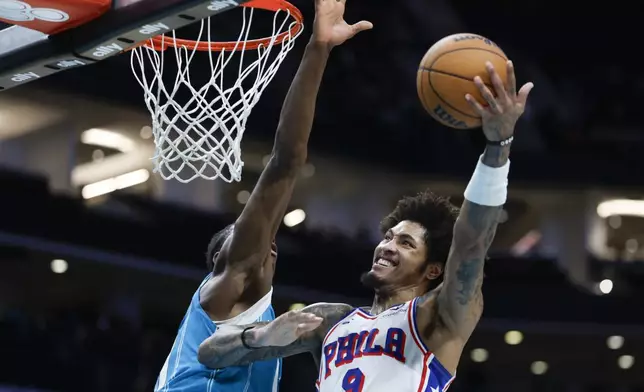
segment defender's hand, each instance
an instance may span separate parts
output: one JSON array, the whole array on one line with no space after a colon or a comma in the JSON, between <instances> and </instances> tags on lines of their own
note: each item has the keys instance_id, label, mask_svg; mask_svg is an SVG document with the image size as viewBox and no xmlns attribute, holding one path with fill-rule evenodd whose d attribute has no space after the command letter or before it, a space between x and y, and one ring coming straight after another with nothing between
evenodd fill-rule
<instances>
[{"instance_id":1,"label":"defender's hand","mask_svg":"<svg viewBox=\"0 0 644 392\"><path fill-rule=\"evenodd\" d=\"M289 311L268 324L253 330L253 339L249 342L252 347L286 346L294 342L304 334L312 331L321 325L323 319L313 314L300 311Z\"/></svg>"},{"instance_id":2,"label":"defender's hand","mask_svg":"<svg viewBox=\"0 0 644 392\"><path fill-rule=\"evenodd\" d=\"M346 0L315 0L315 4L316 14L314 22L312 41L326 45L330 49L343 43L357 34L362 31L371 29L373 26L372 22L363 21L350 25L344 20L344 15Z\"/></svg>"},{"instance_id":3,"label":"defender's hand","mask_svg":"<svg viewBox=\"0 0 644 392\"><path fill-rule=\"evenodd\" d=\"M486 67L495 90L496 97L483 82L479 76L474 77L474 82L486 101L487 105L485 107L478 102L469 94L466 95L466 99L471 106L482 118L482 123L483 131L488 140L493 141L500 141L513 136L515 124L524 111L528 96L534 86L532 82L523 85L518 93L516 91L516 80L512 61L507 61L507 86L504 85L500 77L490 62L486 63Z\"/></svg>"}]
</instances>

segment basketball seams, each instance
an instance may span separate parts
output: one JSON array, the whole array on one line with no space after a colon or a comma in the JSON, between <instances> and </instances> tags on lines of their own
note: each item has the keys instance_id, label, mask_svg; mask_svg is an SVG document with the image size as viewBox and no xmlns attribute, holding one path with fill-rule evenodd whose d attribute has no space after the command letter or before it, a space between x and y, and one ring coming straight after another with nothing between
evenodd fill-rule
<instances>
[{"instance_id":1,"label":"basketball seams","mask_svg":"<svg viewBox=\"0 0 644 392\"><path fill-rule=\"evenodd\" d=\"M421 75L421 84L420 82L421 90L421 102L425 102L425 85L429 85L429 86L439 100L447 106L464 115L470 117L477 119L477 117L473 117L467 114L463 113L457 109L452 107L434 88L431 81L431 76L429 73L427 76L427 83L423 83L423 78ZM444 125L449 126L441 119L432 115L430 108L426 108L432 117ZM427 70L423 69L423 75Z\"/></svg>"},{"instance_id":2,"label":"basketball seams","mask_svg":"<svg viewBox=\"0 0 644 392\"><path fill-rule=\"evenodd\" d=\"M503 52L499 53L495 51L488 49L476 47L463 47L446 51L442 53L433 60L429 67L424 67L422 66L418 68L427 71L434 72L454 77L465 80L474 81L463 76L456 74L450 73L445 71L439 70L434 69L433 67L436 62L445 55L448 54L464 50L476 50L485 52L493 54L498 57L499 57L505 61L507 61L507 58ZM493 88L492 84L484 83L488 88Z\"/></svg>"},{"instance_id":3,"label":"basketball seams","mask_svg":"<svg viewBox=\"0 0 644 392\"><path fill-rule=\"evenodd\" d=\"M488 49L476 47L462 47L464 48L451 49L453 50L446 51L442 53L433 60L429 67L430 70L434 71L433 66L440 58L447 54L460 51L467 50L475 50L487 52L493 54L498 57L499 57L505 61L507 61L507 58L503 52L503 55L502 55L495 51Z\"/></svg>"},{"instance_id":4,"label":"basketball seams","mask_svg":"<svg viewBox=\"0 0 644 392\"><path fill-rule=\"evenodd\" d=\"M444 38L436 43L430 48L421 61L417 70L419 76L417 84L418 90L421 95L421 101L434 119L447 126L460 129L480 126L481 117L470 111L465 105L464 95L468 92L477 95L474 80L477 73L484 72L483 68L479 69L483 60L488 60L497 66L507 62L507 55L497 46L482 45L478 42L463 43L445 42L451 36ZM429 106L442 107L441 111L446 113L434 113ZM493 84L489 81L485 85L494 92ZM422 84L429 83L429 89ZM452 123L459 120L462 124ZM461 91L464 98L458 96ZM480 38L484 37L475 35Z\"/></svg>"},{"instance_id":5,"label":"basketball seams","mask_svg":"<svg viewBox=\"0 0 644 392\"><path fill-rule=\"evenodd\" d=\"M453 106L445 99L441 95L434 87L432 81L431 77L431 73L436 71L425 69L427 68L422 68L423 72L429 72L428 79L429 85L431 89L439 100L443 102L446 106L458 113L466 117L473 119L480 120L481 118L464 112L458 109ZM453 76L452 74L447 76ZM470 79L465 79L468 80Z\"/></svg>"},{"instance_id":6,"label":"basketball seams","mask_svg":"<svg viewBox=\"0 0 644 392\"><path fill-rule=\"evenodd\" d=\"M456 74L444 71L437 70L424 67L419 67L419 71L420 70L432 73L430 72L432 72L449 76L468 81L473 82L473 80L463 76ZM494 88L492 84L487 83L483 83L489 88Z\"/></svg>"}]
</instances>

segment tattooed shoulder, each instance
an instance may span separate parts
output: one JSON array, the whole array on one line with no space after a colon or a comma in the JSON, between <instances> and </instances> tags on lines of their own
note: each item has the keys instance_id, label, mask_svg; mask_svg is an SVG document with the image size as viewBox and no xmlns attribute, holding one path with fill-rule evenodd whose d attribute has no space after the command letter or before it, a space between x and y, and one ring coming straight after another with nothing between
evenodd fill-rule
<instances>
[{"instance_id":1,"label":"tattooed shoulder","mask_svg":"<svg viewBox=\"0 0 644 392\"><path fill-rule=\"evenodd\" d=\"M322 328L320 328L320 334L326 335L329 329L354 309L354 307L350 305L341 303L316 303L305 308L301 311L312 313L324 319Z\"/></svg>"}]
</instances>

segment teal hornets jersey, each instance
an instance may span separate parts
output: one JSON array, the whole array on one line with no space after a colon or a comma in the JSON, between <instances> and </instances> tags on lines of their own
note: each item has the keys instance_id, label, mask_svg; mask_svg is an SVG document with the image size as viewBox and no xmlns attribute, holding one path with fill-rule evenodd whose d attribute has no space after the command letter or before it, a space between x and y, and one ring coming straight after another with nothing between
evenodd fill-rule
<instances>
[{"instance_id":1,"label":"teal hornets jersey","mask_svg":"<svg viewBox=\"0 0 644 392\"><path fill-rule=\"evenodd\" d=\"M199 363L197 358L199 345L207 338L216 332L219 325L240 325L263 321L270 321L275 319L275 314L271 304L272 290L250 308L241 314L231 319L217 322L212 321L200 304L200 289L210 279L211 275L207 276L194 294L189 307L182 321L172 348L160 372L155 387L155 392L277 392L281 373L281 359L255 362L244 366L238 366L215 370L210 369Z\"/></svg>"}]
</instances>

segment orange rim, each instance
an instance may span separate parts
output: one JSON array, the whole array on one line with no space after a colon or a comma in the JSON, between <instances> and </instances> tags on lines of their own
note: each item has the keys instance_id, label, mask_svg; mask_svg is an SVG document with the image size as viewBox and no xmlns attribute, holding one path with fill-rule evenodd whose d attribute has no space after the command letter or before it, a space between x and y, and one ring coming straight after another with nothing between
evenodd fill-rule
<instances>
[{"instance_id":1,"label":"orange rim","mask_svg":"<svg viewBox=\"0 0 644 392\"><path fill-rule=\"evenodd\" d=\"M233 41L225 42L200 42L192 40L166 37L163 34L150 39L144 46L159 51L164 51L171 47L185 47L192 50L203 51L232 51L253 50L263 46L267 46L273 39L273 37L269 37L245 41L245 43ZM295 19L296 23L287 31L281 33L275 37L274 44L281 44L290 37L296 36L303 29L303 16L299 9L289 2L284 0L251 0L239 6L260 9L276 12L281 11L287 11Z\"/></svg>"}]
</instances>

